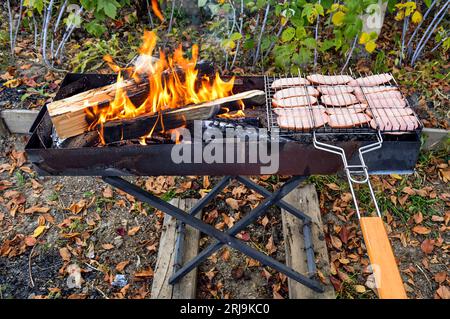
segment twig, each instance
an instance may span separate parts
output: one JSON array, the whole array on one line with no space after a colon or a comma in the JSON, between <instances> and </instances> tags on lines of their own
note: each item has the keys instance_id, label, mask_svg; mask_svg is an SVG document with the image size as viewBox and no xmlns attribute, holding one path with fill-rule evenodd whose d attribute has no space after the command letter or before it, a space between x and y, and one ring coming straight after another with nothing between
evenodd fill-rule
<instances>
[{"instance_id":1,"label":"twig","mask_svg":"<svg viewBox=\"0 0 450 319\"><path fill-rule=\"evenodd\" d=\"M31 261L34 250L37 245L37 242L32 248L32 249L29 256L28 265L29 276L32 289L33 288L35 287L35 286L33 278L32 273Z\"/></svg>"},{"instance_id":2,"label":"twig","mask_svg":"<svg viewBox=\"0 0 450 319\"><path fill-rule=\"evenodd\" d=\"M176 0L172 0L172 4L171 13L168 29L167 33L169 34L171 32L173 20L175 6Z\"/></svg>"},{"instance_id":3,"label":"twig","mask_svg":"<svg viewBox=\"0 0 450 319\"><path fill-rule=\"evenodd\" d=\"M242 37L243 29L243 17L244 11L243 13L244 5L243 0L241 0L241 8L239 20L240 22L239 28L238 28L241 35ZM230 68L232 70L236 61L238 54L241 42L241 40L239 40L237 45L236 48L235 54Z\"/></svg>"},{"instance_id":4,"label":"twig","mask_svg":"<svg viewBox=\"0 0 450 319\"><path fill-rule=\"evenodd\" d=\"M423 23L424 22L436 3L438 2L438 0L434 0L431 4L430 6L425 13L422 19L415 29L408 42L407 43L406 47L408 47L408 52L407 50L408 56L409 57L410 57L412 53L412 46L410 46L414 38L417 34Z\"/></svg>"},{"instance_id":5,"label":"twig","mask_svg":"<svg viewBox=\"0 0 450 319\"><path fill-rule=\"evenodd\" d=\"M51 48L50 46L51 54L51 59L53 60L55 55L54 48L54 43L55 35L59 26L61 20L67 4L69 0L65 0L60 9L55 25L53 29L53 35L51 41Z\"/></svg>"},{"instance_id":6,"label":"twig","mask_svg":"<svg viewBox=\"0 0 450 319\"><path fill-rule=\"evenodd\" d=\"M275 45L276 41L277 40L278 40L283 30L285 25L281 24L279 29L276 35L276 40L271 42L270 46L269 47L265 53L263 57L264 61L266 59L272 50Z\"/></svg>"},{"instance_id":7,"label":"twig","mask_svg":"<svg viewBox=\"0 0 450 319\"><path fill-rule=\"evenodd\" d=\"M94 288L97 290L101 295L102 293L102 296L106 299L110 299L104 292L97 287Z\"/></svg>"},{"instance_id":8,"label":"twig","mask_svg":"<svg viewBox=\"0 0 450 319\"><path fill-rule=\"evenodd\" d=\"M314 69L316 69L317 62L318 56L317 44L318 38L318 31L320 18L320 14L318 14L315 28L315 41L316 45L314 49ZM321 4L321 0L319 0L318 3L320 6Z\"/></svg>"},{"instance_id":9,"label":"twig","mask_svg":"<svg viewBox=\"0 0 450 319\"><path fill-rule=\"evenodd\" d=\"M270 1L267 5L261 28L260 35L259 33L257 48L255 54L253 63L253 67L255 67L258 59L260 49L262 38L265 28L267 21L269 11L270 7Z\"/></svg>"},{"instance_id":10,"label":"twig","mask_svg":"<svg viewBox=\"0 0 450 319\"><path fill-rule=\"evenodd\" d=\"M399 66L401 66L404 54L405 43L406 33L408 28L409 22L409 16L404 18L403 28L402 33L401 42L401 46L399 62Z\"/></svg>"},{"instance_id":11,"label":"twig","mask_svg":"<svg viewBox=\"0 0 450 319\"><path fill-rule=\"evenodd\" d=\"M10 39L11 55L14 56L14 49L16 45L17 38L22 16L23 6L23 0L20 1L19 13L16 25L15 27L13 21L14 23L12 8L11 10L10 0L7 0L7 4L9 19L9 27Z\"/></svg>"},{"instance_id":12,"label":"twig","mask_svg":"<svg viewBox=\"0 0 450 319\"><path fill-rule=\"evenodd\" d=\"M52 66L48 60L47 55L47 36L49 24L51 17L54 0L50 0L50 2L46 11L46 15L44 15L43 33L42 44L42 54L44 62L45 63L47 67L52 68Z\"/></svg>"},{"instance_id":13,"label":"twig","mask_svg":"<svg viewBox=\"0 0 450 319\"><path fill-rule=\"evenodd\" d=\"M62 58L64 47L70 36L74 30L75 30L76 26L75 24L71 24L69 28L64 35L62 40L55 54L55 57L58 56L58 51L59 53L59 59L63 59ZM80 15L83 11L84 7L80 7L77 12L76 15Z\"/></svg>"},{"instance_id":14,"label":"twig","mask_svg":"<svg viewBox=\"0 0 450 319\"><path fill-rule=\"evenodd\" d=\"M34 42L35 50L37 50L38 46L38 29L37 24L34 13L32 13L32 17L34 30Z\"/></svg>"},{"instance_id":15,"label":"twig","mask_svg":"<svg viewBox=\"0 0 450 319\"><path fill-rule=\"evenodd\" d=\"M8 15L9 21L9 27L10 43L11 55L14 56L13 36L13 19L11 7L10 2L10 0L7 0Z\"/></svg>"},{"instance_id":16,"label":"twig","mask_svg":"<svg viewBox=\"0 0 450 319\"><path fill-rule=\"evenodd\" d=\"M448 38L449 37L446 37L440 41L430 52L432 53L440 47Z\"/></svg>"},{"instance_id":17,"label":"twig","mask_svg":"<svg viewBox=\"0 0 450 319\"><path fill-rule=\"evenodd\" d=\"M447 14L447 12L446 11L449 5L449 2L446 2L441 9L435 16L430 24L419 42L413 55L411 61L411 66L413 66L420 55L423 49L431 36L442 20ZM433 26L433 28L429 31L431 26ZM440 14L443 13L442 15Z\"/></svg>"},{"instance_id":18,"label":"twig","mask_svg":"<svg viewBox=\"0 0 450 319\"><path fill-rule=\"evenodd\" d=\"M356 35L353 42L352 46L349 53L348 54L346 61L344 65L341 70L341 73L343 73L345 69L346 69L348 65L354 50L357 42L358 36L359 35Z\"/></svg>"},{"instance_id":19,"label":"twig","mask_svg":"<svg viewBox=\"0 0 450 319\"><path fill-rule=\"evenodd\" d=\"M430 280L424 271L420 266L420 265L416 263L415 265L417 266L417 267L422 273L425 277L429 284L431 290L432 288L432 284Z\"/></svg>"},{"instance_id":20,"label":"twig","mask_svg":"<svg viewBox=\"0 0 450 319\"><path fill-rule=\"evenodd\" d=\"M148 15L151 28L153 29L154 27L152 16L150 10L151 7L148 0L146 0L147 7L147 11Z\"/></svg>"}]
</instances>

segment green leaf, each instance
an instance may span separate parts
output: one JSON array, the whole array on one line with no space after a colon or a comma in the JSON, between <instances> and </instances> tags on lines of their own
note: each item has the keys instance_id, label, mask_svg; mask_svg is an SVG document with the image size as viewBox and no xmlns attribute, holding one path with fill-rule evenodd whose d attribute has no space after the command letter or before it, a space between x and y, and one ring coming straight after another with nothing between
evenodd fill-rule
<instances>
[{"instance_id":1,"label":"green leaf","mask_svg":"<svg viewBox=\"0 0 450 319\"><path fill-rule=\"evenodd\" d=\"M243 45L243 47L246 51L247 50L251 49L255 47L255 41L252 37L251 39L246 40Z\"/></svg>"},{"instance_id":2,"label":"green leaf","mask_svg":"<svg viewBox=\"0 0 450 319\"><path fill-rule=\"evenodd\" d=\"M316 42L315 38L310 37L305 39L304 39L302 43L303 43L307 48L312 49L316 47Z\"/></svg>"},{"instance_id":3,"label":"green leaf","mask_svg":"<svg viewBox=\"0 0 450 319\"><path fill-rule=\"evenodd\" d=\"M207 0L198 0L198 7L200 8L205 6L207 2Z\"/></svg>"},{"instance_id":4,"label":"green leaf","mask_svg":"<svg viewBox=\"0 0 450 319\"><path fill-rule=\"evenodd\" d=\"M92 35L96 37L99 37L104 34L107 30L108 29L104 26L98 23L97 20L94 20L90 22L85 26L87 32Z\"/></svg>"},{"instance_id":5,"label":"green leaf","mask_svg":"<svg viewBox=\"0 0 450 319\"><path fill-rule=\"evenodd\" d=\"M305 28L303 27L298 27L296 30L296 37L299 41L300 40L306 37L307 34Z\"/></svg>"},{"instance_id":6,"label":"green leaf","mask_svg":"<svg viewBox=\"0 0 450 319\"><path fill-rule=\"evenodd\" d=\"M233 33L230 37L231 40L236 41L241 39L242 38L242 34L238 32L234 32L236 33Z\"/></svg>"},{"instance_id":7,"label":"green leaf","mask_svg":"<svg viewBox=\"0 0 450 319\"><path fill-rule=\"evenodd\" d=\"M103 8L106 15L113 19L115 19L117 12L117 7L113 4L111 3L107 3Z\"/></svg>"},{"instance_id":8,"label":"green leaf","mask_svg":"<svg viewBox=\"0 0 450 319\"><path fill-rule=\"evenodd\" d=\"M325 39L320 47L321 51L324 52L330 49L335 46L335 42L336 41L332 40L327 39L326 41Z\"/></svg>"},{"instance_id":9,"label":"green leaf","mask_svg":"<svg viewBox=\"0 0 450 319\"><path fill-rule=\"evenodd\" d=\"M293 39L295 35L296 32L294 28L293 27L289 27L283 31L282 34L281 39L283 42L287 42Z\"/></svg>"}]
</instances>

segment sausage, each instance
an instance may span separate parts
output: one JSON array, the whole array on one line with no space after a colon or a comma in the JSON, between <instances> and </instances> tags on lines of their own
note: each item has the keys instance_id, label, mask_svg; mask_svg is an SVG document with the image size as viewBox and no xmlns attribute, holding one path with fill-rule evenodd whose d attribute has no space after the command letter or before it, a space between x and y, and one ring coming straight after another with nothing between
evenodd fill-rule
<instances>
[{"instance_id":1,"label":"sausage","mask_svg":"<svg viewBox=\"0 0 450 319\"><path fill-rule=\"evenodd\" d=\"M363 87L354 87L355 93L356 94L362 94L363 92L366 94L376 93L380 92L391 91L396 91L399 89L398 88L394 86L384 85L381 86Z\"/></svg>"},{"instance_id":2,"label":"sausage","mask_svg":"<svg viewBox=\"0 0 450 319\"><path fill-rule=\"evenodd\" d=\"M278 100L272 99L272 103L274 107L286 108L299 107L303 107L317 103L317 98L313 96L299 96L297 97L291 97L280 100Z\"/></svg>"},{"instance_id":3,"label":"sausage","mask_svg":"<svg viewBox=\"0 0 450 319\"><path fill-rule=\"evenodd\" d=\"M376 108L371 110L367 110L367 114L375 118L382 117L390 118L393 117L402 117L412 115L414 114L414 112L411 108L405 107L407 108Z\"/></svg>"},{"instance_id":4,"label":"sausage","mask_svg":"<svg viewBox=\"0 0 450 319\"><path fill-rule=\"evenodd\" d=\"M386 91L382 92L370 93L363 94L357 93L356 95L359 100L363 99L364 100L365 98L370 99L376 100L377 99L389 99L394 98L399 99L403 99L403 97L400 91L396 91L392 90L393 91Z\"/></svg>"},{"instance_id":5,"label":"sausage","mask_svg":"<svg viewBox=\"0 0 450 319\"><path fill-rule=\"evenodd\" d=\"M312 75L308 75L307 78L310 82L322 85L335 85L346 84L354 79L350 76L346 75L332 75L334 76L328 75L314 74Z\"/></svg>"},{"instance_id":6,"label":"sausage","mask_svg":"<svg viewBox=\"0 0 450 319\"><path fill-rule=\"evenodd\" d=\"M329 107L325 109L325 112L330 115L348 114L351 113L360 113L365 111L367 107L367 104L355 104L345 107Z\"/></svg>"},{"instance_id":7,"label":"sausage","mask_svg":"<svg viewBox=\"0 0 450 319\"><path fill-rule=\"evenodd\" d=\"M385 99L379 98L376 99L372 98L368 98L367 100L369 107L374 108L403 108L407 106L405 99L401 98L389 98Z\"/></svg>"},{"instance_id":8,"label":"sausage","mask_svg":"<svg viewBox=\"0 0 450 319\"><path fill-rule=\"evenodd\" d=\"M307 79L300 77L292 77L288 78L284 78L278 79L273 82L271 86L274 89L282 88L287 87L301 86L305 85L309 85L310 83Z\"/></svg>"},{"instance_id":9,"label":"sausage","mask_svg":"<svg viewBox=\"0 0 450 319\"><path fill-rule=\"evenodd\" d=\"M297 108L277 108L273 109L274 113L279 116L309 116L311 113L311 109L308 107L299 107ZM322 106L318 105L314 105L312 108L312 112L319 115L324 114L326 109Z\"/></svg>"},{"instance_id":10,"label":"sausage","mask_svg":"<svg viewBox=\"0 0 450 319\"><path fill-rule=\"evenodd\" d=\"M333 128L349 128L362 125L369 122L371 119L369 116L363 113L351 113L347 114L329 115L329 125Z\"/></svg>"},{"instance_id":11,"label":"sausage","mask_svg":"<svg viewBox=\"0 0 450 319\"><path fill-rule=\"evenodd\" d=\"M388 73L383 73L385 74L380 74L372 75L364 77L361 77L357 79L351 80L348 84L348 85L353 86L378 86L385 83L389 82L394 78Z\"/></svg>"},{"instance_id":12,"label":"sausage","mask_svg":"<svg viewBox=\"0 0 450 319\"><path fill-rule=\"evenodd\" d=\"M314 116L314 122L311 116L281 116L277 117L277 122L280 128L289 129L289 130L308 131L312 129L312 128L316 128L320 127L324 125L328 122L329 118L325 113L321 113L323 114L318 114Z\"/></svg>"},{"instance_id":13,"label":"sausage","mask_svg":"<svg viewBox=\"0 0 450 319\"><path fill-rule=\"evenodd\" d=\"M326 105L335 106L345 106L358 103L359 101L353 94L347 93L344 94L336 95L323 95L321 98L322 103Z\"/></svg>"},{"instance_id":14,"label":"sausage","mask_svg":"<svg viewBox=\"0 0 450 319\"><path fill-rule=\"evenodd\" d=\"M319 95L319 91L313 87L309 86L305 88L306 87L299 86L301 87L294 87L283 89L278 91L273 95L273 99L279 100L291 97L302 96L310 95L313 96L317 96Z\"/></svg>"},{"instance_id":15,"label":"sausage","mask_svg":"<svg viewBox=\"0 0 450 319\"><path fill-rule=\"evenodd\" d=\"M382 117L374 118L370 123L371 127L375 129L379 129L382 131L392 131L396 132L401 131L412 131L419 127L419 123L414 115L409 115L409 116L390 118L386 117Z\"/></svg>"},{"instance_id":16,"label":"sausage","mask_svg":"<svg viewBox=\"0 0 450 319\"><path fill-rule=\"evenodd\" d=\"M325 95L335 95L345 93L352 93L355 89L355 88L350 86L344 85L338 85L332 86L326 85L322 85L317 87L317 90L321 93Z\"/></svg>"}]
</instances>

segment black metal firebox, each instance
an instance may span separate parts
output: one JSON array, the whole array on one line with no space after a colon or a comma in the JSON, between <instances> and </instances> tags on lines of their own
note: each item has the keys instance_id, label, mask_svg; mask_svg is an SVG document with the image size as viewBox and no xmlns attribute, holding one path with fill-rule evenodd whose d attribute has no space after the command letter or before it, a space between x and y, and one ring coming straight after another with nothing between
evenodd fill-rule
<instances>
[{"instance_id":1,"label":"black metal firebox","mask_svg":"<svg viewBox=\"0 0 450 319\"><path fill-rule=\"evenodd\" d=\"M171 156L175 143L166 143L143 145L135 144L79 147L56 147L53 134L53 126L45 106L39 114L31 129L32 135L26 147L28 157L40 175L61 176L101 176L105 182L124 191L178 219L178 231L177 248L173 275L170 282L174 283L194 268L201 262L224 245L228 245L261 262L316 291L323 292L323 287L316 278L315 258L311 238L311 219L305 214L281 199L300 184L307 176L322 174L334 174L342 170L346 172L350 183L370 184L367 174L411 173L417 161L420 147L420 132L415 131L404 134L384 134L364 136L333 135L326 137L326 141L337 147L342 153L329 151L311 134L281 136L276 140L279 158L278 168L270 174L293 175L277 192L271 193L244 176L265 174L263 169L267 164L258 158L254 161L250 161L249 153L253 150L256 142L248 140L238 141L232 148L235 153L239 150L246 154L244 162L214 162L210 163L190 161L181 163L174 163ZM308 274L301 274L268 256L250 247L234 236L260 216L272 205L277 205L303 221L303 233L307 258ZM226 176L189 212L184 212L121 178L121 176L158 176L160 175L207 175ZM247 214L226 232L222 232L195 217L215 196L227 186L233 178L266 197L259 206ZM94 88L113 83L116 79L115 75L77 74L67 74L55 99L61 99ZM216 242L200 252L196 258L184 265L180 265L185 223L216 239ZM242 76L235 79L234 93L255 89L265 90L267 78L260 76ZM256 134L267 135L272 143L273 132L267 131L267 118L263 118L255 128ZM209 144L202 139L194 139L190 145L192 155L196 147L203 148ZM266 105L261 107L259 114L265 114ZM352 178L359 174L365 176L362 180ZM374 137L383 143L374 141Z\"/></svg>"}]
</instances>

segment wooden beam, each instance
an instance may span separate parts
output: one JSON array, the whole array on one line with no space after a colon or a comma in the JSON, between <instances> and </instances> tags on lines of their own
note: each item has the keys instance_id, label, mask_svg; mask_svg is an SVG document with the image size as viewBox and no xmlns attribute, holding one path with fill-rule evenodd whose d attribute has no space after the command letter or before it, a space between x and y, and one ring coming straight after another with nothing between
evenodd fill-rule
<instances>
[{"instance_id":1,"label":"wooden beam","mask_svg":"<svg viewBox=\"0 0 450 319\"><path fill-rule=\"evenodd\" d=\"M407 297L404 287L390 243L387 234L383 221L380 217L361 217L360 223L364 239L376 281L378 294L381 299L406 299Z\"/></svg>"},{"instance_id":2,"label":"wooden beam","mask_svg":"<svg viewBox=\"0 0 450 319\"><path fill-rule=\"evenodd\" d=\"M326 279L325 289L325 293L318 293L295 281L288 278L289 299L334 299L335 295L333 287L329 281L330 266L321 217L317 193L314 185L309 184L296 189L283 198L293 206L311 217L312 221L312 241L314 248L317 268L320 270ZM284 210L282 210L282 219L286 256L286 265L299 272L306 275L308 271L307 267L305 247L303 232L303 224L300 220Z\"/></svg>"},{"instance_id":3,"label":"wooden beam","mask_svg":"<svg viewBox=\"0 0 450 319\"><path fill-rule=\"evenodd\" d=\"M213 117L225 108L232 110L237 110L241 108L239 100L248 101L264 95L264 92L259 90L251 90L200 104L191 106L163 111L161 114L151 114L129 119L116 120L105 123L103 130L103 137L106 144L123 140L135 139L147 135L154 127L153 131L158 132L164 129L166 130L183 126L187 121L208 119Z\"/></svg>"},{"instance_id":4,"label":"wooden beam","mask_svg":"<svg viewBox=\"0 0 450 319\"><path fill-rule=\"evenodd\" d=\"M194 299L196 296L197 270L195 269L185 276L176 285L170 285L168 281L173 273L173 267L175 255L175 245L177 236L176 227L176 219L168 215L165 215L162 233L160 241L156 266L152 285L151 294L151 299ZM197 255L199 246L200 232L187 225L185 236L183 256L183 263L185 263ZM183 199L175 198L170 203L185 211L190 210L196 203L198 199Z\"/></svg>"}]
</instances>

